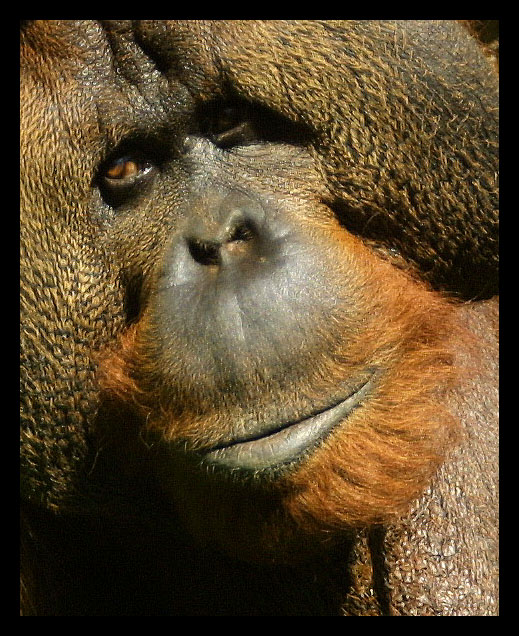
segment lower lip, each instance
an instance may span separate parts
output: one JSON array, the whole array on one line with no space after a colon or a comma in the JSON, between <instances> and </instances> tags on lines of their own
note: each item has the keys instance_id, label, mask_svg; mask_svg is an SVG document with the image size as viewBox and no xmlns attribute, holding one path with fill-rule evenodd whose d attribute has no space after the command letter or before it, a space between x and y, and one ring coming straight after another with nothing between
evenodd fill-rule
<instances>
[{"instance_id":1,"label":"lower lip","mask_svg":"<svg viewBox=\"0 0 519 636\"><path fill-rule=\"evenodd\" d=\"M348 398L334 406L316 415L285 427L267 436L252 440L234 443L228 446L210 451L204 455L204 461L231 469L239 469L249 471L256 471L280 467L296 460L306 451L315 446L329 434L332 430L358 407L369 393L374 383L374 373Z\"/></svg>"}]
</instances>

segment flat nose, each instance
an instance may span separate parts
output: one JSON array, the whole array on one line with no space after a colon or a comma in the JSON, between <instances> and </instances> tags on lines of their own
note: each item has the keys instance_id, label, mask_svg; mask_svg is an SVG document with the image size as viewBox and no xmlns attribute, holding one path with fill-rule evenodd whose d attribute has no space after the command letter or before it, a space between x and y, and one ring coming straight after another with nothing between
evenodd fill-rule
<instances>
[{"instance_id":1,"label":"flat nose","mask_svg":"<svg viewBox=\"0 0 519 636\"><path fill-rule=\"evenodd\" d=\"M229 266L245 261L252 261L257 259L265 249L269 233L265 223L265 215L261 205L247 197L238 195L229 195L211 209L206 208L203 214L197 214L190 224L185 234L185 238L191 258L199 264L209 266Z\"/></svg>"}]
</instances>

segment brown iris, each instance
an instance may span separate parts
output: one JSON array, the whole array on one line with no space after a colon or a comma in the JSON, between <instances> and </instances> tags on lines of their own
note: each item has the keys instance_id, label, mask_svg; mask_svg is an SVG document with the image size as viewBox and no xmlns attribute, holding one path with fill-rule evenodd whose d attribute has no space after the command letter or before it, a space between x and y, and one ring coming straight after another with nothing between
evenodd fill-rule
<instances>
[{"instance_id":1,"label":"brown iris","mask_svg":"<svg viewBox=\"0 0 519 636\"><path fill-rule=\"evenodd\" d=\"M122 180L136 176L142 171L146 169L146 165L129 158L123 158L118 160L108 167L105 173L105 176L110 179Z\"/></svg>"},{"instance_id":2,"label":"brown iris","mask_svg":"<svg viewBox=\"0 0 519 636\"><path fill-rule=\"evenodd\" d=\"M142 190L145 185L151 183L156 173L155 165L146 159L137 154L126 154L108 162L102 167L100 175L99 186L104 199L109 205L116 207L126 202L132 197L136 197Z\"/></svg>"}]
</instances>

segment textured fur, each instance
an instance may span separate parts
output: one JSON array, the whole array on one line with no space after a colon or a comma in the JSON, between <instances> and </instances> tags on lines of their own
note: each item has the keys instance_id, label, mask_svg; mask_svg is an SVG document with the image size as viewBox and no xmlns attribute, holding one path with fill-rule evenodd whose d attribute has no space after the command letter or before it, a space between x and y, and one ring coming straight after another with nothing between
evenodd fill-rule
<instances>
[{"instance_id":1,"label":"textured fur","mask_svg":"<svg viewBox=\"0 0 519 636\"><path fill-rule=\"evenodd\" d=\"M497 77L493 66L460 24L431 21L27 21L21 33L21 228L22 614L27 615L313 615L497 615L497 206ZM175 242L192 220L206 229L236 192L282 226L291 245L267 279L247 279L236 312L220 299L165 286ZM315 449L287 468L244 475L200 466L193 452L230 440L264 421L289 422L328 405L346 379L362 377L374 368L377 374L368 398ZM104 196L101 185L108 164L136 148L156 161L156 175L119 207ZM237 104L257 118L259 143L220 149L202 123L218 100Z\"/></svg>"},{"instance_id":2,"label":"textured fur","mask_svg":"<svg viewBox=\"0 0 519 636\"><path fill-rule=\"evenodd\" d=\"M372 256L352 240L342 243L344 270L351 269L350 258L360 267L359 276L366 276L357 284L363 295L354 302L363 312L358 321L365 326L359 333L352 333L331 359L320 362L324 367L322 374L334 384L342 378L354 375L367 358L374 365L387 370L380 382L380 391L367 407L358 411L349 420L347 430L326 442L321 449L300 468L281 482L281 489L290 492L284 495L284 505L294 517L311 520L324 528L386 522L406 510L410 502L423 491L445 454L457 438L456 424L441 403L456 372L452 367L452 344L464 337L454 320L454 308L451 304ZM169 387L162 393L155 369L156 352L149 347L150 331L145 315L140 322L128 329L114 353L101 360L100 383L106 393L126 403L136 404L148 431L157 431L169 440L186 440L186 445L194 449L219 443L233 420L233 411L225 412L219 402L208 407L208 414L198 415L199 402L188 395L182 395L182 413L171 404ZM311 385L318 395L321 391L317 380ZM190 394L197 395L194 382ZM394 298L402 298L402 303L395 303ZM118 435L113 426L111 435Z\"/></svg>"},{"instance_id":3,"label":"textured fur","mask_svg":"<svg viewBox=\"0 0 519 636\"><path fill-rule=\"evenodd\" d=\"M474 42L469 42L462 28L435 21L350 21L343 22L267 21L256 24L252 32L246 22L220 21L209 23L176 25L179 49L156 46L161 37L170 37L167 28L147 22L141 26L139 36L160 65L172 64L181 77L190 72L190 63L200 65L206 73L187 79L193 91L217 91L227 81L239 95L270 105L293 120L305 122L317 130L320 139L314 150L329 189L328 199L350 231L390 244L418 264L421 274L443 288L453 289L469 298L490 297L497 292L498 214L497 183L497 77ZM197 36L211 42L215 50L196 46ZM464 75L464 90L460 92L454 77ZM216 61L219 55L227 61L223 70ZM324 114L317 124L313 116L316 111ZM474 68L474 75L466 73L468 64Z\"/></svg>"}]
</instances>

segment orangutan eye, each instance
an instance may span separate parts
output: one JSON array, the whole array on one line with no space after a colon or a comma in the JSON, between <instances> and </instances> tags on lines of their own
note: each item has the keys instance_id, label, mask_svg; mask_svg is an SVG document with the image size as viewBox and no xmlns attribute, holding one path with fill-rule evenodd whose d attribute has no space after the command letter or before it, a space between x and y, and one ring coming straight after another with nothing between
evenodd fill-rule
<instances>
[{"instance_id":1,"label":"orangutan eye","mask_svg":"<svg viewBox=\"0 0 519 636\"><path fill-rule=\"evenodd\" d=\"M228 132L232 130L246 122L242 119L243 115L238 108L227 105L217 111L211 126L212 130L211 131L214 136L217 136Z\"/></svg>"},{"instance_id":2,"label":"orangutan eye","mask_svg":"<svg viewBox=\"0 0 519 636\"><path fill-rule=\"evenodd\" d=\"M122 185L127 185L147 175L152 170L153 166L150 162L129 156L125 156L117 159L111 163L107 165L103 173L103 176L106 182L116 184L117 181Z\"/></svg>"},{"instance_id":3,"label":"orangutan eye","mask_svg":"<svg viewBox=\"0 0 519 636\"><path fill-rule=\"evenodd\" d=\"M203 105L199 113L199 132L209 138L214 144L223 149L230 149L236 146L244 146L268 142L304 145L310 137L310 132L304 125L290 121L286 117L263 106L238 100L227 102L214 102Z\"/></svg>"},{"instance_id":4,"label":"orangutan eye","mask_svg":"<svg viewBox=\"0 0 519 636\"><path fill-rule=\"evenodd\" d=\"M107 203L113 207L117 207L140 193L145 186L153 181L158 169L156 164L137 154L127 154L116 158L103 165L100 171L98 181L99 187L103 197Z\"/></svg>"},{"instance_id":5,"label":"orangutan eye","mask_svg":"<svg viewBox=\"0 0 519 636\"><path fill-rule=\"evenodd\" d=\"M258 142L261 140L258 135L251 117L250 108L246 108L231 104L215 104L210 106L202 119L202 130L219 148L229 148L234 146L245 145Z\"/></svg>"}]
</instances>

